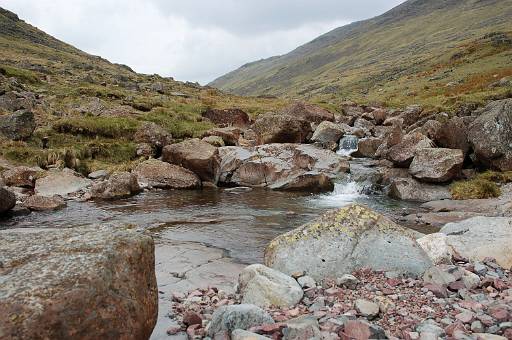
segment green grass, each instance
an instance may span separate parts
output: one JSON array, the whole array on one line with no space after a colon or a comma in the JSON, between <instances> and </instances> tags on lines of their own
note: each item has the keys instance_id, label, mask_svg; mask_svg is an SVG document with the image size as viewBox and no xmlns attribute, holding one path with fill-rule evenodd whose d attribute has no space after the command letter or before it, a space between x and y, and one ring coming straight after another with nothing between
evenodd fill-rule
<instances>
[{"instance_id":1,"label":"green grass","mask_svg":"<svg viewBox=\"0 0 512 340\"><path fill-rule=\"evenodd\" d=\"M32 84L36 84L40 82L40 80L35 73L28 70L26 70L10 66L2 65L0 65L0 74L1 74L7 77L14 77L18 79L23 82L27 82Z\"/></svg>"},{"instance_id":2,"label":"green grass","mask_svg":"<svg viewBox=\"0 0 512 340\"><path fill-rule=\"evenodd\" d=\"M116 117L101 117L83 116L85 117L65 118L59 120L52 125L55 131L62 133L87 136L92 137L121 138L129 139L133 137L140 123L136 120L132 118Z\"/></svg>"}]
</instances>

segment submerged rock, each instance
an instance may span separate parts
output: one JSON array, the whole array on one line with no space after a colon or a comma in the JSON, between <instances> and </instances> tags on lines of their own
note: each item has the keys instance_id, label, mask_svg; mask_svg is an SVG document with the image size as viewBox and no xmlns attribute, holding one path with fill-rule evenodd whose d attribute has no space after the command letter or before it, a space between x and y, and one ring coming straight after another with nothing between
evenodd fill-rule
<instances>
[{"instance_id":1,"label":"submerged rock","mask_svg":"<svg viewBox=\"0 0 512 340\"><path fill-rule=\"evenodd\" d=\"M196 189L201 187L201 182L198 176L189 170L181 167L157 160L152 159L139 164L134 171L141 185L157 188L170 189Z\"/></svg>"},{"instance_id":2,"label":"submerged rock","mask_svg":"<svg viewBox=\"0 0 512 340\"><path fill-rule=\"evenodd\" d=\"M0 238L4 241L0 251L0 282L0 339L30 339L43 338L47 339L80 338L98 339L113 338L128 338L147 339L151 334L157 318L157 289L154 268L154 244L152 238L134 231L118 227L92 226L76 228L36 230L32 229L0 231Z\"/></svg>"},{"instance_id":3,"label":"submerged rock","mask_svg":"<svg viewBox=\"0 0 512 340\"><path fill-rule=\"evenodd\" d=\"M204 141L197 139L191 139L183 142L167 146L163 149L162 160L169 163L183 167L192 171L203 181L207 181L217 183L220 162L218 154L218 148Z\"/></svg>"},{"instance_id":4,"label":"submerged rock","mask_svg":"<svg viewBox=\"0 0 512 340\"><path fill-rule=\"evenodd\" d=\"M365 207L358 205L352 205L348 207L326 213L318 219L278 237L272 241L265 251L265 261L266 265L288 274L303 271L317 280L340 277L344 274L349 274L355 270L366 267L376 270L397 272L404 274L420 275L433 264L415 240L415 233L394 223L385 217Z\"/></svg>"},{"instance_id":5,"label":"submerged rock","mask_svg":"<svg viewBox=\"0 0 512 340\"><path fill-rule=\"evenodd\" d=\"M83 177L74 171L66 168L61 171L57 170L49 171L46 176L36 180L35 185L35 193L42 196L52 197L56 195L63 196L63 197L72 194L76 194L85 190L92 184L92 181Z\"/></svg>"},{"instance_id":6,"label":"submerged rock","mask_svg":"<svg viewBox=\"0 0 512 340\"><path fill-rule=\"evenodd\" d=\"M424 148L416 151L414 158L410 166L409 170L412 176L420 181L436 183L447 182L457 177L460 173L464 160L464 155L462 150L439 148Z\"/></svg>"},{"instance_id":7,"label":"submerged rock","mask_svg":"<svg viewBox=\"0 0 512 340\"><path fill-rule=\"evenodd\" d=\"M272 306L281 307L291 307L296 305L302 299L303 293L302 289L295 279L278 271L259 264L255 264L247 267L240 273L239 280L239 290L242 295L242 303L247 304L253 304L263 308Z\"/></svg>"}]
</instances>

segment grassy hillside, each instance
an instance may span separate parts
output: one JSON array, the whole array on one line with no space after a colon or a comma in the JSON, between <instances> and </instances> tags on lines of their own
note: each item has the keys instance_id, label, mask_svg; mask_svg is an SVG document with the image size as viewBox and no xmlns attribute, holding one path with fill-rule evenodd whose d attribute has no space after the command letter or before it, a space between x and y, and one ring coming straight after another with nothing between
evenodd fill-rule
<instances>
[{"instance_id":1,"label":"grassy hillside","mask_svg":"<svg viewBox=\"0 0 512 340\"><path fill-rule=\"evenodd\" d=\"M199 135L212 126L209 122L203 121L200 113L207 108L240 108L252 115L278 109L284 105L282 101L274 99L246 98L224 94L215 89L190 83L183 83L156 75L137 74L126 66L113 64L102 58L90 55L58 40L19 19L15 14L0 8L0 97L14 93L23 97L28 92L31 99L38 126L33 137L23 142L0 139L0 156L15 162L48 166L66 163L86 172L100 168L128 167L137 160L134 143L132 139L135 129L146 121L155 122L170 132L176 140ZM49 150L41 150L42 137L49 137ZM0 110L0 114L8 114L8 110Z\"/></svg>"},{"instance_id":2,"label":"grassy hillside","mask_svg":"<svg viewBox=\"0 0 512 340\"><path fill-rule=\"evenodd\" d=\"M489 85L504 77L512 75L512 0L410 0L378 17L338 28L285 55L248 64L214 81L210 85L229 92L245 95L276 95L286 97L304 97L331 104L344 100L352 100L365 103L377 102L392 106L399 106L416 103L439 109L452 109L468 103L480 103L490 98L510 96L511 87L489 89Z\"/></svg>"}]
</instances>

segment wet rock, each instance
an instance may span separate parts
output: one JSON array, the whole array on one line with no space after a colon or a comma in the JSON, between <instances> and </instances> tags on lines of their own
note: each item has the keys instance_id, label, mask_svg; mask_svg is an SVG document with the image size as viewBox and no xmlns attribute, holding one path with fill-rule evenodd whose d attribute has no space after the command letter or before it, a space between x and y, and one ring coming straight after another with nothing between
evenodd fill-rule
<instances>
[{"instance_id":1,"label":"wet rock","mask_svg":"<svg viewBox=\"0 0 512 340\"><path fill-rule=\"evenodd\" d=\"M366 157L371 158L375 157L377 151L380 146L384 143L383 138L370 137L368 138L364 138L359 140L358 143L358 149L354 156L361 157Z\"/></svg>"},{"instance_id":2,"label":"wet rock","mask_svg":"<svg viewBox=\"0 0 512 340\"><path fill-rule=\"evenodd\" d=\"M67 203L59 196L49 197L34 195L26 198L23 202L23 206L33 211L51 211L61 209L65 207Z\"/></svg>"},{"instance_id":3,"label":"wet rock","mask_svg":"<svg viewBox=\"0 0 512 340\"><path fill-rule=\"evenodd\" d=\"M20 166L4 171L2 174L4 181L7 186L23 187L28 188L33 188L37 177L39 172L38 169L36 169L24 166Z\"/></svg>"},{"instance_id":4,"label":"wet rock","mask_svg":"<svg viewBox=\"0 0 512 340\"><path fill-rule=\"evenodd\" d=\"M224 127L232 126L242 128L248 127L250 124L250 118L247 113L239 109L209 109L202 113L202 116L208 119L217 126Z\"/></svg>"},{"instance_id":5,"label":"wet rock","mask_svg":"<svg viewBox=\"0 0 512 340\"><path fill-rule=\"evenodd\" d=\"M283 143L304 143L306 140L312 133L311 125L309 121L293 116L268 113L258 116L258 117L252 127L259 137L260 144Z\"/></svg>"},{"instance_id":6,"label":"wet rock","mask_svg":"<svg viewBox=\"0 0 512 340\"><path fill-rule=\"evenodd\" d=\"M270 338L251 332L245 330L237 329L232 332L231 336L231 340L263 340L270 339Z\"/></svg>"},{"instance_id":7,"label":"wet rock","mask_svg":"<svg viewBox=\"0 0 512 340\"><path fill-rule=\"evenodd\" d=\"M512 170L512 99L506 99L504 100L491 102L484 108L475 113L479 117L469 126L468 138L474 150L476 161L484 165L504 171Z\"/></svg>"},{"instance_id":8,"label":"wet rock","mask_svg":"<svg viewBox=\"0 0 512 340\"><path fill-rule=\"evenodd\" d=\"M459 175L464 161L464 155L462 150L435 148L424 148L416 151L415 155L409 170L412 176L417 179L424 182L440 183L450 181Z\"/></svg>"},{"instance_id":9,"label":"wet rock","mask_svg":"<svg viewBox=\"0 0 512 340\"><path fill-rule=\"evenodd\" d=\"M320 280L326 277L338 277L364 267L385 271L394 271L405 274L422 275L425 270L431 266L431 262L427 255L415 241L415 234L409 230L401 227L379 214L359 205L352 205L345 208L329 212L312 222L278 237L272 241L265 251L265 261L266 265L288 274L299 271L305 271L316 280Z\"/></svg>"},{"instance_id":10,"label":"wet rock","mask_svg":"<svg viewBox=\"0 0 512 340\"><path fill-rule=\"evenodd\" d=\"M296 102L281 111L281 114L299 118L307 121L311 123L316 123L318 124L324 121L334 121L334 114L323 108L319 106L310 104L303 102Z\"/></svg>"},{"instance_id":11,"label":"wet rock","mask_svg":"<svg viewBox=\"0 0 512 340\"><path fill-rule=\"evenodd\" d=\"M140 164L135 168L134 173L136 175L139 182L142 186L147 186L155 188L170 189L196 189L201 187L201 182L198 176L191 171L182 167L157 160L151 159Z\"/></svg>"},{"instance_id":12,"label":"wet rock","mask_svg":"<svg viewBox=\"0 0 512 340\"><path fill-rule=\"evenodd\" d=\"M36 127L36 123L32 112L25 110L20 110L10 114L4 115L0 115L0 135L2 135L9 139L16 140L24 140L30 138Z\"/></svg>"},{"instance_id":13,"label":"wet rock","mask_svg":"<svg viewBox=\"0 0 512 340\"><path fill-rule=\"evenodd\" d=\"M417 151L423 148L430 148L433 146L433 142L425 136L418 132L408 134L403 137L402 141L395 145L390 148L387 153L387 159L393 162L395 166L400 167L409 167Z\"/></svg>"},{"instance_id":14,"label":"wet rock","mask_svg":"<svg viewBox=\"0 0 512 340\"><path fill-rule=\"evenodd\" d=\"M239 290L243 297L241 302L247 304L253 304L260 307L267 307L271 306L284 307L290 307L296 305L302 298L303 292L296 280L291 277L273 269L257 264L246 267L239 276Z\"/></svg>"},{"instance_id":15,"label":"wet rock","mask_svg":"<svg viewBox=\"0 0 512 340\"><path fill-rule=\"evenodd\" d=\"M145 143L150 145L154 148L161 150L163 147L172 143L172 135L166 130L162 127L152 122L144 122L137 130L134 136L134 141L137 143Z\"/></svg>"},{"instance_id":16,"label":"wet rock","mask_svg":"<svg viewBox=\"0 0 512 340\"><path fill-rule=\"evenodd\" d=\"M16 203L16 198L15 194L6 188L2 187L0 187L0 214L3 214L9 211L15 207Z\"/></svg>"},{"instance_id":17,"label":"wet rock","mask_svg":"<svg viewBox=\"0 0 512 340\"><path fill-rule=\"evenodd\" d=\"M512 268L512 252L510 252L510 244L512 244L512 218L500 217L480 217L471 218L460 222L447 224L439 231L447 235L446 243L457 253L466 258L477 261L481 261L488 257L495 258L498 264L505 268Z\"/></svg>"},{"instance_id":18,"label":"wet rock","mask_svg":"<svg viewBox=\"0 0 512 340\"><path fill-rule=\"evenodd\" d=\"M52 197L56 195L64 197L68 195L75 194L85 191L92 183L92 181L83 177L74 171L68 168L61 170L54 170L47 172L46 176L36 180L35 185L35 193L42 196Z\"/></svg>"},{"instance_id":19,"label":"wet rock","mask_svg":"<svg viewBox=\"0 0 512 340\"><path fill-rule=\"evenodd\" d=\"M322 121L318 126L315 131L311 140L312 142L316 142L324 144L333 143L338 143L341 138L345 132L344 128L338 124L328 121Z\"/></svg>"},{"instance_id":20,"label":"wet rock","mask_svg":"<svg viewBox=\"0 0 512 340\"><path fill-rule=\"evenodd\" d=\"M93 226L76 228L35 230L31 229L2 231L0 236L4 243L0 251L0 261L3 265L0 275L1 283L0 288L0 337L4 339L67 338L129 338L148 339L157 319L157 288L154 267L154 244L151 237L121 227Z\"/></svg>"},{"instance_id":21,"label":"wet rock","mask_svg":"<svg viewBox=\"0 0 512 340\"><path fill-rule=\"evenodd\" d=\"M370 301L362 299L358 299L355 303L355 307L358 313L363 316L368 318L371 319L375 318L379 313L379 305Z\"/></svg>"},{"instance_id":22,"label":"wet rock","mask_svg":"<svg viewBox=\"0 0 512 340\"><path fill-rule=\"evenodd\" d=\"M202 138L202 141L206 142L216 147L223 147L225 146L225 142L224 141L221 137L217 136L208 136Z\"/></svg>"},{"instance_id":23,"label":"wet rock","mask_svg":"<svg viewBox=\"0 0 512 340\"><path fill-rule=\"evenodd\" d=\"M243 304L239 305L222 306L213 313L211 321L207 329L207 333L210 337L214 337L215 335L224 331L231 332L236 329L248 330L249 328L263 324L273 324L274 320L272 318L266 311L254 305Z\"/></svg>"},{"instance_id":24,"label":"wet rock","mask_svg":"<svg viewBox=\"0 0 512 340\"><path fill-rule=\"evenodd\" d=\"M92 199L106 199L106 200L123 198L133 196L141 191L136 175L128 172L115 172L108 179L94 184L91 189L90 194Z\"/></svg>"},{"instance_id":25,"label":"wet rock","mask_svg":"<svg viewBox=\"0 0 512 340\"><path fill-rule=\"evenodd\" d=\"M198 139L191 139L180 143L166 146L163 150L162 159L165 162L180 166L190 170L196 174L203 181L207 181L217 183L220 161L218 154L218 148Z\"/></svg>"},{"instance_id":26,"label":"wet rock","mask_svg":"<svg viewBox=\"0 0 512 340\"><path fill-rule=\"evenodd\" d=\"M333 186L332 179L348 171L349 165L345 158L330 151L310 145L284 144L269 144L250 149L238 147L230 147L220 148L221 165L220 182L229 186L268 187L277 190L296 190L309 191L330 190Z\"/></svg>"},{"instance_id":27,"label":"wet rock","mask_svg":"<svg viewBox=\"0 0 512 340\"><path fill-rule=\"evenodd\" d=\"M418 243L427 254L432 261L435 265L440 264L450 264L452 257L452 253L446 242L446 235L441 233L434 233L422 237L416 240Z\"/></svg>"},{"instance_id":28,"label":"wet rock","mask_svg":"<svg viewBox=\"0 0 512 340\"><path fill-rule=\"evenodd\" d=\"M451 198L451 194L446 186L427 184L423 184L411 178L396 178L391 181L389 189L388 195L393 198L406 201L426 202Z\"/></svg>"}]
</instances>

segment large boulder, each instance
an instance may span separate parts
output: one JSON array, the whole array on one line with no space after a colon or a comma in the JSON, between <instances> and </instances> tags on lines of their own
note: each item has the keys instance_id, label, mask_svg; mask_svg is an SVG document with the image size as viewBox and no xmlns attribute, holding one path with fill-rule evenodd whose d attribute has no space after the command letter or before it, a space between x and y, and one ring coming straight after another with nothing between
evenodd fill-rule
<instances>
[{"instance_id":1,"label":"large boulder","mask_svg":"<svg viewBox=\"0 0 512 340\"><path fill-rule=\"evenodd\" d=\"M337 177L349 171L349 165L345 158L331 151L322 149L311 145L287 144L268 144L249 149L238 147L226 147L218 149L221 159L220 183L230 186L268 187L277 190L322 191L333 189L332 179Z\"/></svg>"},{"instance_id":2,"label":"large boulder","mask_svg":"<svg viewBox=\"0 0 512 340\"><path fill-rule=\"evenodd\" d=\"M253 304L263 308L272 306L279 307L292 307L299 303L303 296L303 292L296 280L291 277L273 269L264 266L260 264L256 264L246 267L240 274L238 282L239 291L242 296L242 303L247 304Z\"/></svg>"},{"instance_id":3,"label":"large boulder","mask_svg":"<svg viewBox=\"0 0 512 340\"><path fill-rule=\"evenodd\" d=\"M442 124L437 133L435 139L434 139L437 145L444 148L457 149L462 150L465 156L469 153L471 147L470 143L468 139L468 125L466 122L467 119L463 117L455 117Z\"/></svg>"},{"instance_id":4,"label":"large boulder","mask_svg":"<svg viewBox=\"0 0 512 340\"><path fill-rule=\"evenodd\" d=\"M422 275L424 271L432 265L427 255L415 241L416 235L413 231L400 226L383 216L363 206L357 205L352 205L345 208L328 212L314 221L280 236L273 240L265 251L265 261L266 265L287 274L304 271L310 276L317 280L340 277L345 274L350 274L355 270L367 267L379 271L390 271L402 274Z\"/></svg>"},{"instance_id":5,"label":"large boulder","mask_svg":"<svg viewBox=\"0 0 512 340\"><path fill-rule=\"evenodd\" d=\"M364 138L359 140L358 143L358 149L353 155L353 156L360 157L366 157L371 158L375 157L377 151L380 146L384 143L384 138L370 137L368 138Z\"/></svg>"},{"instance_id":6,"label":"large boulder","mask_svg":"<svg viewBox=\"0 0 512 340\"><path fill-rule=\"evenodd\" d=\"M319 106L310 104L303 102L295 102L281 111L282 114L303 119L311 123L320 123L324 121L334 121L334 114L323 108Z\"/></svg>"},{"instance_id":7,"label":"large boulder","mask_svg":"<svg viewBox=\"0 0 512 340\"><path fill-rule=\"evenodd\" d=\"M166 162L180 166L190 170L200 177L201 180L217 183L220 163L218 148L204 141L197 139L190 139L180 143L169 145L163 149L162 160Z\"/></svg>"},{"instance_id":8,"label":"large boulder","mask_svg":"<svg viewBox=\"0 0 512 340\"><path fill-rule=\"evenodd\" d=\"M172 143L172 135L166 130L162 127L152 122L145 122L138 128L134 136L134 141L138 143L142 143L151 145L154 149L161 150L165 146Z\"/></svg>"},{"instance_id":9,"label":"large boulder","mask_svg":"<svg viewBox=\"0 0 512 340\"><path fill-rule=\"evenodd\" d=\"M92 181L82 176L70 169L66 168L62 170L55 170L47 172L46 176L36 180L35 185L35 193L42 196L52 197L56 195L65 196L73 194L77 194L84 191L92 185Z\"/></svg>"},{"instance_id":10,"label":"large boulder","mask_svg":"<svg viewBox=\"0 0 512 340\"><path fill-rule=\"evenodd\" d=\"M154 159L151 159L138 165L134 171L141 185L155 188L172 189L196 189L201 187L201 182L198 176L191 171L182 167L174 165Z\"/></svg>"},{"instance_id":11,"label":"large boulder","mask_svg":"<svg viewBox=\"0 0 512 340\"><path fill-rule=\"evenodd\" d=\"M151 237L130 229L102 226L90 226L77 228L55 229L20 229L0 231L2 242L0 249L0 282L0 339L69 339L73 338L92 339L129 339L147 339L151 334L157 318L158 301L154 262L154 243Z\"/></svg>"},{"instance_id":12,"label":"large boulder","mask_svg":"<svg viewBox=\"0 0 512 340\"><path fill-rule=\"evenodd\" d=\"M6 188L2 187L0 187L0 214L2 214L14 208L16 204L16 198L15 194Z\"/></svg>"},{"instance_id":13,"label":"large boulder","mask_svg":"<svg viewBox=\"0 0 512 340\"><path fill-rule=\"evenodd\" d=\"M388 195L393 198L406 201L423 202L446 199L452 198L449 190L446 186L427 184L423 184L411 178L393 178L389 187Z\"/></svg>"},{"instance_id":14,"label":"large boulder","mask_svg":"<svg viewBox=\"0 0 512 340\"><path fill-rule=\"evenodd\" d=\"M275 323L271 316L261 308L254 305L246 304L237 305L223 306L219 308L213 313L211 321L207 329L207 334L213 338L217 334L222 334L224 331L229 333L237 329L246 330L252 327L264 324L273 324Z\"/></svg>"},{"instance_id":15,"label":"large boulder","mask_svg":"<svg viewBox=\"0 0 512 340\"><path fill-rule=\"evenodd\" d=\"M128 172L117 172L110 175L108 179L94 184L91 189L90 193L92 199L104 199L108 200L113 199L118 199L133 196L141 191L136 175Z\"/></svg>"},{"instance_id":16,"label":"large boulder","mask_svg":"<svg viewBox=\"0 0 512 340\"><path fill-rule=\"evenodd\" d=\"M36 127L36 123L34 118L34 114L30 111L24 110L20 110L10 114L4 115L0 115L0 135L2 135L9 139L16 140L24 140L30 138Z\"/></svg>"},{"instance_id":17,"label":"large boulder","mask_svg":"<svg viewBox=\"0 0 512 340\"><path fill-rule=\"evenodd\" d=\"M20 110L31 110L35 108L38 102L35 94L31 92L22 91L22 92L10 91L0 96L0 108L12 112Z\"/></svg>"},{"instance_id":18,"label":"large boulder","mask_svg":"<svg viewBox=\"0 0 512 340\"><path fill-rule=\"evenodd\" d=\"M464 154L462 150L455 149L435 148L424 148L416 151L414 158L410 166L409 171L412 176L417 179L424 182L440 183L450 181L459 175L463 165L464 159Z\"/></svg>"},{"instance_id":19,"label":"large boulder","mask_svg":"<svg viewBox=\"0 0 512 340\"><path fill-rule=\"evenodd\" d=\"M237 146L240 138L242 134L242 129L235 127L226 127L224 128L215 128L208 131L204 133L203 137L216 136L221 138L226 146Z\"/></svg>"},{"instance_id":20,"label":"large boulder","mask_svg":"<svg viewBox=\"0 0 512 340\"><path fill-rule=\"evenodd\" d=\"M338 143L341 138L344 134L345 130L340 124L336 124L332 122L328 121L322 121L318 126L315 131L311 140L312 142L316 142L324 144L333 143Z\"/></svg>"},{"instance_id":21,"label":"large boulder","mask_svg":"<svg viewBox=\"0 0 512 340\"><path fill-rule=\"evenodd\" d=\"M208 119L216 125L221 127L225 127L232 126L237 127L244 128L250 125L250 119L249 115L245 112L239 109L233 108L235 109L209 109L202 113L202 116Z\"/></svg>"},{"instance_id":22,"label":"large boulder","mask_svg":"<svg viewBox=\"0 0 512 340\"><path fill-rule=\"evenodd\" d=\"M485 108L475 113L480 116L470 125L469 129L468 138L473 148L477 162L489 167L504 171L512 170L512 99L490 102Z\"/></svg>"},{"instance_id":23,"label":"large boulder","mask_svg":"<svg viewBox=\"0 0 512 340\"><path fill-rule=\"evenodd\" d=\"M51 211L60 209L66 207L66 202L59 196L50 197L35 195L27 197L23 201L23 206L28 209L34 211Z\"/></svg>"},{"instance_id":24,"label":"large boulder","mask_svg":"<svg viewBox=\"0 0 512 340\"><path fill-rule=\"evenodd\" d=\"M252 127L258 136L260 144L281 143L304 143L308 137L312 132L311 124L306 120L293 116L280 114L268 113L258 116L258 117Z\"/></svg>"},{"instance_id":25,"label":"large boulder","mask_svg":"<svg viewBox=\"0 0 512 340\"><path fill-rule=\"evenodd\" d=\"M504 268L512 268L512 254L511 250L512 240L512 218L508 217L488 217L478 216L459 222L446 224L440 231L440 233L446 234L446 243L455 253L475 261L481 261L488 257L495 258L500 265Z\"/></svg>"},{"instance_id":26,"label":"large boulder","mask_svg":"<svg viewBox=\"0 0 512 340\"><path fill-rule=\"evenodd\" d=\"M32 168L25 166L18 166L3 172L2 175L7 186L23 187L28 188L33 188L37 177L39 172L37 169Z\"/></svg>"},{"instance_id":27,"label":"large boulder","mask_svg":"<svg viewBox=\"0 0 512 340\"><path fill-rule=\"evenodd\" d=\"M424 148L429 148L433 147L433 142L421 133L417 132L413 132L404 136L401 142L393 146L388 150L387 155L387 159L393 162L395 166L400 167L409 167L414 157L417 150Z\"/></svg>"}]
</instances>

